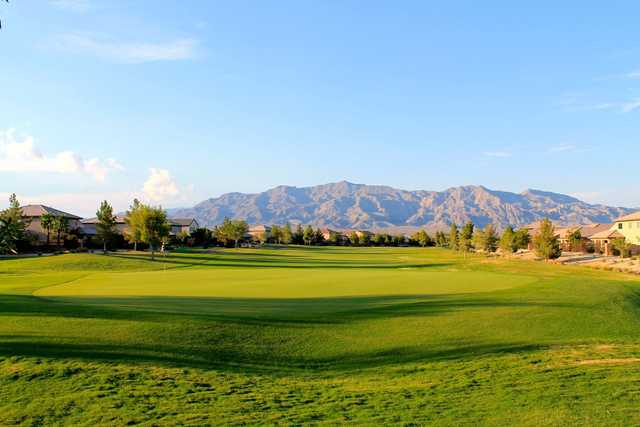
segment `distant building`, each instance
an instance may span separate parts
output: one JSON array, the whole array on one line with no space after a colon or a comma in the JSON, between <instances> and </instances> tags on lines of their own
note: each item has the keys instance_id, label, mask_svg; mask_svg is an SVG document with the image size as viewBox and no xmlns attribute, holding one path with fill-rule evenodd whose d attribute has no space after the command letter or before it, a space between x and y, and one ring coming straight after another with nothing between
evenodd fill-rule
<instances>
[{"instance_id":1,"label":"distant building","mask_svg":"<svg viewBox=\"0 0 640 427\"><path fill-rule=\"evenodd\" d=\"M28 233L36 237L36 242L34 243L41 245L47 243L47 231L42 227L41 220L43 215L48 214L57 217L63 217L67 218L70 231L80 229L81 227L80 221L81 217L43 205L26 205L22 207L21 206L22 216L30 222L29 226L27 228ZM51 229L51 236L55 236L55 231Z\"/></svg>"},{"instance_id":2,"label":"distant building","mask_svg":"<svg viewBox=\"0 0 640 427\"><path fill-rule=\"evenodd\" d=\"M183 234L191 235L195 230L199 228L199 224L195 218L169 218L169 222L171 223L171 230L170 235L177 236Z\"/></svg>"},{"instance_id":3,"label":"distant building","mask_svg":"<svg viewBox=\"0 0 640 427\"><path fill-rule=\"evenodd\" d=\"M95 216L94 218L89 218L81 221L83 234L87 236L94 236L97 234L96 227L99 221ZM123 235L128 230L128 226L126 223L126 217L122 215L115 215L115 227L116 233Z\"/></svg>"},{"instance_id":4,"label":"distant building","mask_svg":"<svg viewBox=\"0 0 640 427\"><path fill-rule=\"evenodd\" d=\"M332 236L333 235L337 236L337 238L339 241L345 238L344 234L341 232L327 228L323 228L322 230L321 228L321 233L325 241L329 241Z\"/></svg>"},{"instance_id":5,"label":"distant building","mask_svg":"<svg viewBox=\"0 0 640 427\"><path fill-rule=\"evenodd\" d=\"M167 218L171 226L170 236L177 236L182 233L185 233L189 235L199 227L198 222L193 218ZM89 218L81 221L82 231L86 236L95 236L97 233L96 226L99 222L97 218ZM126 216L122 215L116 215L115 219L116 221L115 227L118 234L124 235L128 230L128 226L126 222Z\"/></svg>"},{"instance_id":6,"label":"distant building","mask_svg":"<svg viewBox=\"0 0 640 427\"><path fill-rule=\"evenodd\" d=\"M268 239L271 237L272 228L270 226L262 224L256 224L258 225L253 225L248 228L247 235L246 237L252 240L256 240L261 241Z\"/></svg>"}]
</instances>

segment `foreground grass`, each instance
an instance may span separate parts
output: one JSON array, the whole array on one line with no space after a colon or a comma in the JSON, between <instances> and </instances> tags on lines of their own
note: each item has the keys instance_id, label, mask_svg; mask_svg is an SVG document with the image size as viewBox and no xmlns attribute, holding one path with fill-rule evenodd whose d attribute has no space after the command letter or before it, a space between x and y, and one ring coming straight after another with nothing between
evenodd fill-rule
<instances>
[{"instance_id":1,"label":"foreground grass","mask_svg":"<svg viewBox=\"0 0 640 427\"><path fill-rule=\"evenodd\" d=\"M572 423L616 425L640 422L636 409L640 395L640 310L636 278L584 269L518 261L493 261L478 257L463 259L448 251L398 248L274 248L270 249L174 254L152 263L145 254L112 255L69 255L47 258L0 261L0 424L171 424L384 422L389 423L566 425Z\"/></svg>"}]
</instances>

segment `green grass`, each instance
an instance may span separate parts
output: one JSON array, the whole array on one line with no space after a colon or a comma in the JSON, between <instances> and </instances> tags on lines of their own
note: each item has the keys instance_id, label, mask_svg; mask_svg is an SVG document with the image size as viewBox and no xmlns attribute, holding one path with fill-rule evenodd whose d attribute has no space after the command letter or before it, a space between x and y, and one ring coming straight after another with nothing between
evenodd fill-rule
<instances>
[{"instance_id":1,"label":"green grass","mask_svg":"<svg viewBox=\"0 0 640 427\"><path fill-rule=\"evenodd\" d=\"M463 258L446 250L403 248L291 248L174 253L153 262L144 254L93 255L83 254L0 261L0 425L111 425L134 424L152 425L352 423L534 425L624 425L640 423L640 281L631 276L534 262Z\"/></svg>"}]
</instances>

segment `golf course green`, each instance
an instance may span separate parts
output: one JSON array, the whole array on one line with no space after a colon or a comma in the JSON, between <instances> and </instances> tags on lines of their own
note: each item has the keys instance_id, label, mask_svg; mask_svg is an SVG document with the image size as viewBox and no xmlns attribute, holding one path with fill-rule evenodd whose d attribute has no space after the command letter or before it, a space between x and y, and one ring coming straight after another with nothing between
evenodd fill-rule
<instances>
[{"instance_id":1,"label":"golf course green","mask_svg":"<svg viewBox=\"0 0 640 427\"><path fill-rule=\"evenodd\" d=\"M289 247L179 251L151 260L147 253L79 254L0 260L0 425L168 425L303 424L560 425L627 425L640 423L640 279L631 275L537 262L461 255L444 249L426 248Z\"/></svg>"}]
</instances>

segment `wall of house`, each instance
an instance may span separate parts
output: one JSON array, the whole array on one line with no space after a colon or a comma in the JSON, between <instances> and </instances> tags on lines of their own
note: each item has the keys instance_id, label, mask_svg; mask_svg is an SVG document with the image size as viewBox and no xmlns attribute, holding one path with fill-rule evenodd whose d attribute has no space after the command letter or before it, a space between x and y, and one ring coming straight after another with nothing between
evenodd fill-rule
<instances>
[{"instance_id":1,"label":"wall of house","mask_svg":"<svg viewBox=\"0 0 640 427\"><path fill-rule=\"evenodd\" d=\"M624 235L627 242L636 245L640 245L640 221L626 221L615 223L613 229L619 232Z\"/></svg>"},{"instance_id":2,"label":"wall of house","mask_svg":"<svg viewBox=\"0 0 640 427\"><path fill-rule=\"evenodd\" d=\"M28 233L37 237L37 244L46 244L47 238L47 233L42 226L40 217L36 217L34 218L30 218L30 223L26 230ZM69 231L71 231L80 228L80 221L73 219L69 219ZM57 236L56 230L50 230L50 242L54 243Z\"/></svg>"}]
</instances>

